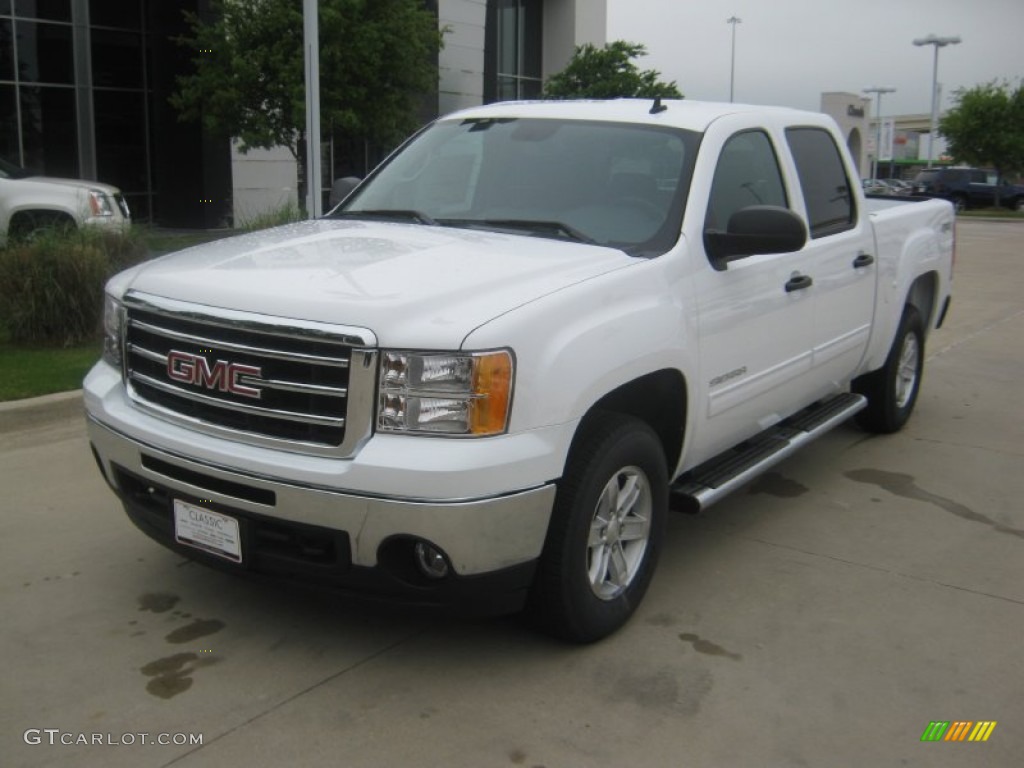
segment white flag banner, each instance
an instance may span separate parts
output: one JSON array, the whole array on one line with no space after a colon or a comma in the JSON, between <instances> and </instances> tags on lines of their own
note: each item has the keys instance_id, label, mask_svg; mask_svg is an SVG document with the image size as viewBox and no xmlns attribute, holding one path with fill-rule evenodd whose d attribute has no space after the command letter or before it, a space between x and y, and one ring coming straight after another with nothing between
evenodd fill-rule
<instances>
[{"instance_id":1,"label":"white flag banner","mask_svg":"<svg viewBox=\"0 0 1024 768\"><path fill-rule=\"evenodd\" d=\"M893 150L895 130L895 123L893 119L884 119L881 124L879 153L878 157L879 161L891 161L893 158Z\"/></svg>"}]
</instances>

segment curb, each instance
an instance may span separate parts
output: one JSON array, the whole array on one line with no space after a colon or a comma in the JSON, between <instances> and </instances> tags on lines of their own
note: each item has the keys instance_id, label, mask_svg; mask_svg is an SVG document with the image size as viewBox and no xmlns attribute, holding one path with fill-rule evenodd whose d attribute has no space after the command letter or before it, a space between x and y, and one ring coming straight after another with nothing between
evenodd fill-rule
<instances>
[{"instance_id":1,"label":"curb","mask_svg":"<svg viewBox=\"0 0 1024 768\"><path fill-rule=\"evenodd\" d=\"M0 434L32 429L45 426L56 421L74 418L84 419L84 406L82 389L37 397L0 403Z\"/></svg>"}]
</instances>

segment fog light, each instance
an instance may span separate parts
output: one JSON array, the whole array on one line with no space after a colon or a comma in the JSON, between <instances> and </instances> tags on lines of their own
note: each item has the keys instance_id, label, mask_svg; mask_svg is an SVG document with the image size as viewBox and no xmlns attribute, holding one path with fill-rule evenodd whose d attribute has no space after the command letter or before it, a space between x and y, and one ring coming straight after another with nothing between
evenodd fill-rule
<instances>
[{"instance_id":1,"label":"fog light","mask_svg":"<svg viewBox=\"0 0 1024 768\"><path fill-rule=\"evenodd\" d=\"M433 546L424 542L416 542L414 552L417 564L421 572L430 579L443 579L449 573L449 567L443 553Z\"/></svg>"}]
</instances>

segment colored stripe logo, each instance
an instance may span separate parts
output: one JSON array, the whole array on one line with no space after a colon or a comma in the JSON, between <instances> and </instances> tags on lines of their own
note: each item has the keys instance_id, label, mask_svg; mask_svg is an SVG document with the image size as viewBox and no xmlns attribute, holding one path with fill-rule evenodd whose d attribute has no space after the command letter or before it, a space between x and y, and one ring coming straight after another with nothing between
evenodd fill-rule
<instances>
[{"instance_id":1,"label":"colored stripe logo","mask_svg":"<svg viewBox=\"0 0 1024 768\"><path fill-rule=\"evenodd\" d=\"M961 742L965 741L978 742L988 741L998 721L931 721L922 735L920 741L925 742L950 741Z\"/></svg>"}]
</instances>

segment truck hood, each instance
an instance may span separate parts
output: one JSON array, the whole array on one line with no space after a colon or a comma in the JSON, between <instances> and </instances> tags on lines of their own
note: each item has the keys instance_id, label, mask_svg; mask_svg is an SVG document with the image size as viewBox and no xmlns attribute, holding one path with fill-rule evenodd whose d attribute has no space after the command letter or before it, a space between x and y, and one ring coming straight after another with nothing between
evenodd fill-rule
<instances>
[{"instance_id":1,"label":"truck hood","mask_svg":"<svg viewBox=\"0 0 1024 768\"><path fill-rule=\"evenodd\" d=\"M635 259L616 249L536 237L403 223L319 220L295 224L198 246L147 263L111 283L115 293L131 290L216 307L367 328L373 332L381 345L420 348L458 348L471 331L492 319L536 299L579 282L637 263Z\"/></svg>"},{"instance_id":2,"label":"truck hood","mask_svg":"<svg viewBox=\"0 0 1024 768\"><path fill-rule=\"evenodd\" d=\"M88 180L76 179L69 179L53 177L39 176L29 176L19 179L22 181L62 187L71 187L86 190L99 190L111 196L120 192L118 188L108 184Z\"/></svg>"}]
</instances>

